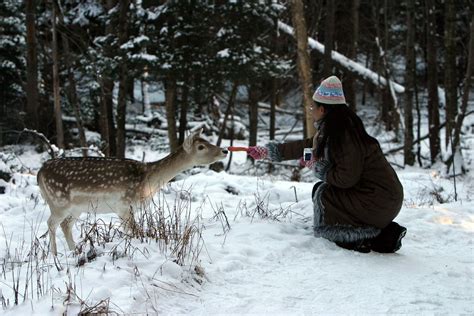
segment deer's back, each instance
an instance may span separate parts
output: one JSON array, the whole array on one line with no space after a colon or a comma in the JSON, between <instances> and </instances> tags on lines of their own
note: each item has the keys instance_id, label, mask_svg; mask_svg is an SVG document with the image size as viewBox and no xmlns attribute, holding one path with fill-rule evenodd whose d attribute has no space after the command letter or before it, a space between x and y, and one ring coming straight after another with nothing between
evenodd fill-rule
<instances>
[{"instance_id":1,"label":"deer's back","mask_svg":"<svg viewBox=\"0 0 474 316\"><path fill-rule=\"evenodd\" d=\"M80 195L84 199L99 199L108 195L113 194L119 198L133 198L134 193L142 182L145 174L144 165L137 161L125 159L103 158L90 157L86 158L60 158L47 161L40 170L38 174L38 183L41 190L48 200L71 200L76 195Z\"/></svg>"}]
</instances>

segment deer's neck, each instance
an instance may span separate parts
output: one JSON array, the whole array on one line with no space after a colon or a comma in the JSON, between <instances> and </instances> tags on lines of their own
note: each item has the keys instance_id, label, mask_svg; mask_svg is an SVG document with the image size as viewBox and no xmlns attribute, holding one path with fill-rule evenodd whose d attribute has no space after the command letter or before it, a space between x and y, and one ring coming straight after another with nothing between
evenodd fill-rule
<instances>
[{"instance_id":1,"label":"deer's neck","mask_svg":"<svg viewBox=\"0 0 474 316\"><path fill-rule=\"evenodd\" d=\"M179 173L192 167L194 164L190 155L187 154L181 146L179 149L160 160L153 162L147 164L148 169L148 173L147 177L149 182L150 187L155 191L159 189L173 178Z\"/></svg>"}]
</instances>

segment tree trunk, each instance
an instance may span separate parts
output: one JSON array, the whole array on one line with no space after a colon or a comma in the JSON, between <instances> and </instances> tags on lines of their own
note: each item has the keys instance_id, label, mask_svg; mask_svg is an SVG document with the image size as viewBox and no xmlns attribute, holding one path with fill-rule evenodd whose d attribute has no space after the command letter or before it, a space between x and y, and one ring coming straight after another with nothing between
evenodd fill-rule
<instances>
[{"instance_id":1,"label":"tree trunk","mask_svg":"<svg viewBox=\"0 0 474 316\"><path fill-rule=\"evenodd\" d=\"M258 106L259 92L258 94L260 88L257 83L252 83L249 87L249 142L249 146L255 146L257 143L258 121Z\"/></svg>"},{"instance_id":2,"label":"tree trunk","mask_svg":"<svg viewBox=\"0 0 474 316\"><path fill-rule=\"evenodd\" d=\"M271 86L270 107L270 119L269 136L270 140L274 140L275 138L276 113L276 107L279 103L279 80L276 78L272 78L271 81Z\"/></svg>"},{"instance_id":3,"label":"tree trunk","mask_svg":"<svg viewBox=\"0 0 474 316\"><path fill-rule=\"evenodd\" d=\"M150 116L152 115L151 110L150 96L149 91L148 76L148 72L146 68L145 69L145 70L143 78L141 82L142 86L142 93L143 111L143 115L146 116Z\"/></svg>"},{"instance_id":4,"label":"tree trunk","mask_svg":"<svg viewBox=\"0 0 474 316\"><path fill-rule=\"evenodd\" d=\"M312 97L313 88L312 83L312 77L310 65L310 59L308 49L308 38L305 21L303 4L302 0L291 0L292 21L294 26L295 36L297 40L297 61L299 78L303 94L303 104L305 116L305 122L306 130L305 137L312 137L315 132L312 117L310 112L310 108L313 102Z\"/></svg>"},{"instance_id":5,"label":"tree trunk","mask_svg":"<svg viewBox=\"0 0 474 316\"><path fill-rule=\"evenodd\" d=\"M378 73L383 72L387 82L386 86L379 85L382 100L381 117L382 120L385 124L387 131L395 131L396 138L398 139L399 135L399 129L400 117L397 111L397 102L394 90L393 89L393 83L390 78L391 76L389 66L387 59L387 49L382 48L380 41L381 39L381 34L379 24L379 8L375 5L373 11L373 15L376 28L376 37L375 42L379 51L379 56L377 64L378 66ZM384 12L387 12L387 2L384 2ZM384 41L384 46L388 45L388 41ZM387 18L385 15L385 23L388 23ZM388 36L388 34L384 34L385 40ZM384 27L386 33L388 28Z\"/></svg>"},{"instance_id":6,"label":"tree trunk","mask_svg":"<svg viewBox=\"0 0 474 316\"><path fill-rule=\"evenodd\" d=\"M238 87L238 83L234 82L229 98L229 99L226 111L224 115L223 122L219 136L217 141L216 146L220 146L221 144L222 139L225 132L226 127L228 118L234 106L236 96Z\"/></svg>"},{"instance_id":7,"label":"tree trunk","mask_svg":"<svg viewBox=\"0 0 474 316\"><path fill-rule=\"evenodd\" d=\"M324 55L323 66L324 64L323 71L323 77L326 78L332 75L332 70L333 66L332 59L331 55L334 48L334 35L336 3L336 0L327 0L326 3L326 16L325 20L324 41Z\"/></svg>"},{"instance_id":8,"label":"tree trunk","mask_svg":"<svg viewBox=\"0 0 474 316\"><path fill-rule=\"evenodd\" d=\"M33 129L37 129L39 127L38 114L39 103L38 80L37 50L36 31L35 21L36 15L36 0L26 0L26 45L27 49L26 64L26 79L27 115L27 126Z\"/></svg>"},{"instance_id":9,"label":"tree trunk","mask_svg":"<svg viewBox=\"0 0 474 316\"><path fill-rule=\"evenodd\" d=\"M101 132L102 139L106 142L105 149L105 154L110 157L116 156L117 151L116 144L116 133L114 121L113 106L113 89L114 85L113 81L109 78L105 78L101 83L101 100L100 104Z\"/></svg>"},{"instance_id":10,"label":"tree trunk","mask_svg":"<svg viewBox=\"0 0 474 316\"><path fill-rule=\"evenodd\" d=\"M175 104L176 88L176 80L170 76L166 81L165 92L166 115L168 127L168 135L170 147L170 151L173 152L179 147L178 142L176 126L176 108Z\"/></svg>"},{"instance_id":11,"label":"tree trunk","mask_svg":"<svg viewBox=\"0 0 474 316\"><path fill-rule=\"evenodd\" d=\"M357 57L357 52L359 32L359 16L360 0L353 0L352 2L350 23L352 32L350 33L351 37L349 40L348 58L352 60L356 61ZM356 78L354 74L349 71L343 81L344 85L344 90L346 102L350 108L354 111L356 111Z\"/></svg>"},{"instance_id":12,"label":"tree trunk","mask_svg":"<svg viewBox=\"0 0 474 316\"><path fill-rule=\"evenodd\" d=\"M416 79L414 82L415 103L416 107L417 119L417 134L416 138L419 139L421 138L421 114L419 100L418 85ZM416 156L420 167L424 167L421 159L421 145L419 142L417 145L417 149ZM416 59L416 52L415 54L415 61Z\"/></svg>"},{"instance_id":13,"label":"tree trunk","mask_svg":"<svg viewBox=\"0 0 474 316\"><path fill-rule=\"evenodd\" d=\"M187 114L189 107L189 82L185 81L182 90L181 102L180 113L179 137L179 144L181 145L184 141L185 137L185 133L187 125ZM188 78L188 75L186 73L185 78Z\"/></svg>"},{"instance_id":14,"label":"tree trunk","mask_svg":"<svg viewBox=\"0 0 474 316\"><path fill-rule=\"evenodd\" d=\"M456 70L456 54L455 31L455 19L456 17L455 0L445 0L445 32L444 36L445 52L445 74L444 78L446 101L445 106L446 104L446 146L447 148L452 136L452 131L455 125L455 117L457 110L457 103Z\"/></svg>"},{"instance_id":15,"label":"tree trunk","mask_svg":"<svg viewBox=\"0 0 474 316\"><path fill-rule=\"evenodd\" d=\"M460 152L460 139L461 129L465 115L466 115L469 97L469 94L472 82L472 77L474 69L474 14L471 19L470 34L469 46L468 51L468 59L467 66L464 83L463 92L460 111L457 117L455 126L454 130L453 143L453 153L459 152ZM448 171L453 161L454 154L447 160Z\"/></svg>"},{"instance_id":16,"label":"tree trunk","mask_svg":"<svg viewBox=\"0 0 474 316\"><path fill-rule=\"evenodd\" d=\"M59 148L65 148L64 139L64 135L62 117L62 112L60 98L59 73L59 58L58 54L57 31L57 25L56 21L57 13L56 7L53 2L52 9L52 43L53 65L53 87L55 120L56 128L57 144Z\"/></svg>"},{"instance_id":17,"label":"tree trunk","mask_svg":"<svg viewBox=\"0 0 474 316\"><path fill-rule=\"evenodd\" d=\"M427 39L427 77L428 99L428 113L429 135L430 155L432 164L438 159L440 152L440 145L439 128L440 124L439 109L438 84L437 83L437 64L436 41L436 36L435 32L436 28L435 15L435 0L425 0L426 10L427 29L426 33Z\"/></svg>"},{"instance_id":18,"label":"tree trunk","mask_svg":"<svg viewBox=\"0 0 474 316\"><path fill-rule=\"evenodd\" d=\"M114 82L110 75L104 74L100 83L101 87L100 118L101 116L101 133L102 139L105 143L105 154L110 157L113 157L117 155L117 151L116 132L114 120L113 97ZM106 0L106 9L109 11L116 6L116 0ZM109 36L113 36L114 31L112 23L108 23L106 27L106 34ZM108 57L112 58L114 53L109 50L105 52Z\"/></svg>"},{"instance_id":19,"label":"tree trunk","mask_svg":"<svg viewBox=\"0 0 474 316\"><path fill-rule=\"evenodd\" d=\"M126 136L126 132L125 128L126 116L127 99L129 95L130 83L131 81L133 84L133 78L129 78L126 57L124 53L120 65L120 72L119 91L117 109L117 158L125 158ZM119 45L123 44L127 41L128 33L128 8L131 0L120 0L119 15L119 27L118 29Z\"/></svg>"},{"instance_id":20,"label":"tree trunk","mask_svg":"<svg viewBox=\"0 0 474 316\"><path fill-rule=\"evenodd\" d=\"M272 77L270 83L270 119L269 136L270 140L275 140L276 116L276 106L278 106L280 101L280 81L277 77ZM278 55L280 53L281 49L279 42L278 19L275 19L274 22L273 43L273 49L274 53Z\"/></svg>"},{"instance_id":21,"label":"tree trunk","mask_svg":"<svg viewBox=\"0 0 474 316\"><path fill-rule=\"evenodd\" d=\"M67 70L69 84L67 92L68 98L71 105L73 109L76 120L78 130L80 145L83 149L82 152L84 157L88 157L87 143L81 115L80 111L80 107L77 99L76 82L74 76L73 69L71 61L69 57L70 53L69 41L64 32L61 36L63 45L64 55L67 57L63 59ZM64 24L64 18L59 6L55 0L54 0L54 4L58 10L60 22L61 20Z\"/></svg>"},{"instance_id":22,"label":"tree trunk","mask_svg":"<svg viewBox=\"0 0 474 316\"><path fill-rule=\"evenodd\" d=\"M415 27L414 23L415 5L414 1L407 1L407 31L406 54L405 86L404 119L405 124L404 139L405 148L404 151L404 164L407 165L413 166L415 159L413 151L413 95L415 63L415 53L414 49L415 39Z\"/></svg>"}]
</instances>

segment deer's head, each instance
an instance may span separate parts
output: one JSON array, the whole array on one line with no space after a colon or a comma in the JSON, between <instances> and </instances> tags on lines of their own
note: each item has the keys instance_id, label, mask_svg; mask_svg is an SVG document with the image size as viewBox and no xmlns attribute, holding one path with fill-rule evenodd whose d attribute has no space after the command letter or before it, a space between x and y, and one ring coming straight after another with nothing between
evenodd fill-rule
<instances>
[{"instance_id":1,"label":"deer's head","mask_svg":"<svg viewBox=\"0 0 474 316\"><path fill-rule=\"evenodd\" d=\"M202 128L188 136L184 141L183 146L184 151L192 157L196 165L210 164L226 157L228 151L212 144L207 141L201 137Z\"/></svg>"}]
</instances>

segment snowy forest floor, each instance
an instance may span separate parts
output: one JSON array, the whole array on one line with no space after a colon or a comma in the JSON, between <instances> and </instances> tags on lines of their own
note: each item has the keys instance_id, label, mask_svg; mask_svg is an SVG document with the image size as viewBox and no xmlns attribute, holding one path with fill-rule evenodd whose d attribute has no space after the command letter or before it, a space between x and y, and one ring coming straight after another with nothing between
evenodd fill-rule
<instances>
[{"instance_id":1,"label":"snowy forest floor","mask_svg":"<svg viewBox=\"0 0 474 316\"><path fill-rule=\"evenodd\" d=\"M67 251L62 231L58 230L59 263L64 269L58 271L51 255L43 259L28 260L32 243L47 230L46 220L50 212L39 194L35 174L48 155L35 152L31 146L13 146L2 150L4 167L15 171L13 181L7 182L5 194L0 194L0 301L5 315L58 315L65 312L69 315L107 305L110 311L129 314L159 313L164 314L293 314L474 314L474 184L472 172L457 177L458 202L454 201L453 181L442 173L442 166L426 169L416 167L396 168L405 192L404 205L396 221L409 229L401 249L397 254L358 253L342 249L330 242L312 236L312 212L311 192L314 181L306 170L302 182L288 182L290 170L281 170L273 176L264 172L266 164L255 168L247 163L243 154L234 154L231 173L218 173L202 168L196 168L180 177L158 195L171 206L188 207L197 216L202 234L200 241L199 270L194 269L195 263L182 266L173 263L171 254L160 250L160 245L152 241L130 240L133 252L120 256L111 255L114 249L127 247L119 237L105 244L95 259L79 266L72 252ZM141 160L143 151L147 161L163 157L166 153L158 153L138 144L127 156ZM464 155L469 169L473 155L472 135L467 135ZM80 232L83 221L79 221L73 232L76 241L81 239ZM14 306L14 287L18 287L18 306ZM101 217L106 224L115 216L111 214ZM46 238L37 240L44 248L48 242ZM400 156L388 157L399 165ZM379 137L383 147L389 144Z\"/></svg>"}]
</instances>

